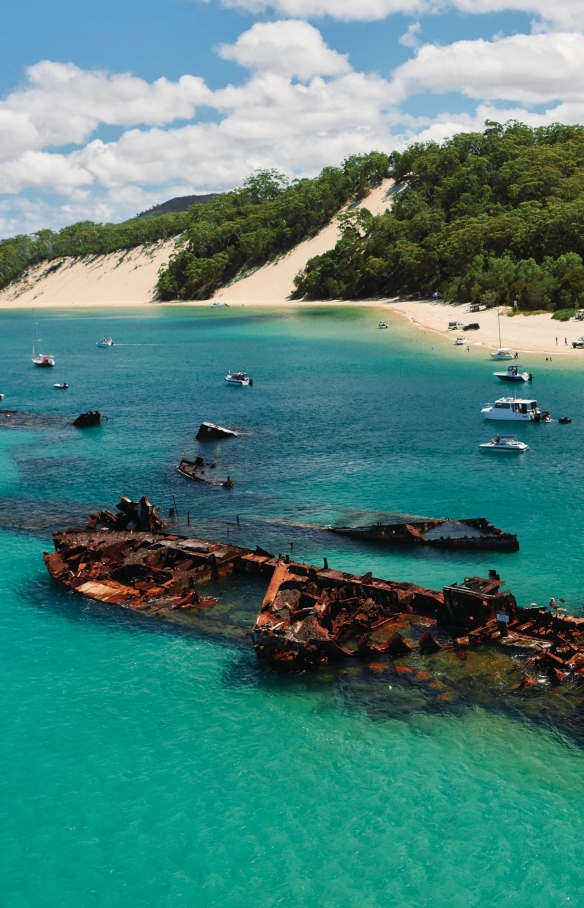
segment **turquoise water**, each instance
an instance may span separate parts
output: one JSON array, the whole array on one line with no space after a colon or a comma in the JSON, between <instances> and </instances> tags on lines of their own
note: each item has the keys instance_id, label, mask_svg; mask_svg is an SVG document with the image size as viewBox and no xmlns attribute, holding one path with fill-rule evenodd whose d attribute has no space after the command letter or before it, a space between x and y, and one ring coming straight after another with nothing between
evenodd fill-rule
<instances>
[{"instance_id":1,"label":"turquoise water","mask_svg":"<svg viewBox=\"0 0 584 908\"><path fill-rule=\"evenodd\" d=\"M483 352L468 352L411 332L397 320L389 332L375 332L376 314L359 310L267 311L152 310L145 313L47 313L39 323L43 349L56 354L58 366L48 374L29 366L30 317L5 312L0 319L3 405L21 410L72 415L97 405L110 419L102 428L79 433L58 422L52 429L0 429L2 767L0 797L4 819L0 851L2 906L279 906L530 906L582 904L581 834L584 811L584 753L572 740L512 713L475 706L457 712L429 709L385 676L351 687L351 671L286 678L259 666L248 644L181 633L87 603L55 588L45 574L40 554L51 547L48 523L38 513L48 505L64 519L115 501L117 493L147 494L166 511L175 495L181 520L189 510L193 528L270 549L317 561L327 554L330 565L438 586L496 566L522 604L560 596L574 613L582 612L580 499L583 463L582 373L578 365L532 356L521 363L535 374L532 393L553 415L570 414L573 424L521 427L530 454L510 461L481 454L476 445L494 434L480 419L480 405L500 393ZM316 530L315 524L379 517L389 513L485 517L520 535L521 551L507 556L372 551ZM242 428L241 438L206 448L236 483L232 492L194 487L176 473L177 460L200 450L193 436L202 418ZM228 388L222 380L227 368L246 368L256 379L253 389ZM94 341L111 333L120 346L100 351ZM67 393L52 389L61 379L71 383Z\"/></svg>"}]
</instances>

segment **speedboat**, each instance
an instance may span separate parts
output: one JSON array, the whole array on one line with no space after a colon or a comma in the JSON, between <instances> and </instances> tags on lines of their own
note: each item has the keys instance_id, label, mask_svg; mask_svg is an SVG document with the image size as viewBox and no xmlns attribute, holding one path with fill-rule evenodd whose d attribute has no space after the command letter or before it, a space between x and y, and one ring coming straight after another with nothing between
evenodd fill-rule
<instances>
[{"instance_id":1,"label":"speedboat","mask_svg":"<svg viewBox=\"0 0 584 908\"><path fill-rule=\"evenodd\" d=\"M101 347L109 347L114 345L113 339L111 337L109 338L103 337L100 341L96 342L96 346Z\"/></svg>"},{"instance_id":2,"label":"speedboat","mask_svg":"<svg viewBox=\"0 0 584 908\"><path fill-rule=\"evenodd\" d=\"M465 337L464 336L460 336L455 339L454 344L455 345L465 345L467 342Z\"/></svg>"},{"instance_id":3,"label":"speedboat","mask_svg":"<svg viewBox=\"0 0 584 908\"><path fill-rule=\"evenodd\" d=\"M232 373L229 371L225 378L226 382L230 384L242 386L253 386L253 381L246 372L236 372Z\"/></svg>"},{"instance_id":4,"label":"speedboat","mask_svg":"<svg viewBox=\"0 0 584 908\"><path fill-rule=\"evenodd\" d=\"M382 321L378 323L378 329L388 329L388 327L389 327L387 323L383 321Z\"/></svg>"},{"instance_id":5,"label":"speedboat","mask_svg":"<svg viewBox=\"0 0 584 908\"><path fill-rule=\"evenodd\" d=\"M480 444L480 448L484 450L508 453L522 453L529 450L529 446L517 439L516 435L510 434L497 434L494 439L489 442Z\"/></svg>"},{"instance_id":6,"label":"speedboat","mask_svg":"<svg viewBox=\"0 0 584 908\"><path fill-rule=\"evenodd\" d=\"M494 372L493 375L504 381L517 382L531 382L533 377L531 373L525 372L518 372L517 366L509 366L506 371Z\"/></svg>"},{"instance_id":7,"label":"speedboat","mask_svg":"<svg viewBox=\"0 0 584 908\"><path fill-rule=\"evenodd\" d=\"M55 359L52 355L42 354L38 354L32 358L33 364L38 367L55 367Z\"/></svg>"},{"instance_id":8,"label":"speedboat","mask_svg":"<svg viewBox=\"0 0 584 908\"><path fill-rule=\"evenodd\" d=\"M219 302L213 302L211 305L212 308L222 308L227 307L230 305L224 302L223 303Z\"/></svg>"},{"instance_id":9,"label":"speedboat","mask_svg":"<svg viewBox=\"0 0 584 908\"><path fill-rule=\"evenodd\" d=\"M518 358L518 353L513 351L509 348L504 348L500 347L496 352L490 352L491 358L497 360L509 360Z\"/></svg>"},{"instance_id":10,"label":"speedboat","mask_svg":"<svg viewBox=\"0 0 584 908\"><path fill-rule=\"evenodd\" d=\"M0 401L4 399L5 395L4 394L0 394Z\"/></svg>"},{"instance_id":11,"label":"speedboat","mask_svg":"<svg viewBox=\"0 0 584 908\"><path fill-rule=\"evenodd\" d=\"M480 410L484 418L494 420L513 420L520 421L549 422L551 419L548 411L540 411L535 400L507 397L499 399L493 404L488 404Z\"/></svg>"},{"instance_id":12,"label":"speedboat","mask_svg":"<svg viewBox=\"0 0 584 908\"><path fill-rule=\"evenodd\" d=\"M60 383L55 383L54 386L55 389L66 389L69 387L67 382L62 382Z\"/></svg>"}]
</instances>

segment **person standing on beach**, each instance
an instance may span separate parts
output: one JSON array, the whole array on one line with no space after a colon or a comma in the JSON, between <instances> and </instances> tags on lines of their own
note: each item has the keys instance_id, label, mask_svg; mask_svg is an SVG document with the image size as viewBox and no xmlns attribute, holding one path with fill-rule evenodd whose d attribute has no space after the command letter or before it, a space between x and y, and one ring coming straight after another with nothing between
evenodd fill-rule
<instances>
[{"instance_id":1,"label":"person standing on beach","mask_svg":"<svg viewBox=\"0 0 584 908\"><path fill-rule=\"evenodd\" d=\"M556 335L556 345L558 345L558 338Z\"/></svg>"},{"instance_id":2,"label":"person standing on beach","mask_svg":"<svg viewBox=\"0 0 584 908\"><path fill-rule=\"evenodd\" d=\"M565 345L566 345L568 344L567 337L565 337Z\"/></svg>"}]
</instances>

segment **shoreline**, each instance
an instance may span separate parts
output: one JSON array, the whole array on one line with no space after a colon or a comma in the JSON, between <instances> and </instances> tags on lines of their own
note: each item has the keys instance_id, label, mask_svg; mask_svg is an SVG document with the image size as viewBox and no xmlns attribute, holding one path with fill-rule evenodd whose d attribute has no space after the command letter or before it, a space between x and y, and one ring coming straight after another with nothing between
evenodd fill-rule
<instances>
[{"instance_id":1,"label":"shoreline","mask_svg":"<svg viewBox=\"0 0 584 908\"><path fill-rule=\"evenodd\" d=\"M161 302L154 300L98 303L86 301L61 306L52 302L35 301L20 304L15 300L0 298L0 311L29 311L33 309L67 311L115 310L163 308L271 309L275 310L327 308L334 309L348 308L373 310L407 321L412 329L443 339L446 345L454 346L454 340L461 332L448 330L448 323L455 320L465 322L478 321L481 326L480 330L466 333L466 345L472 350L493 350L499 347L497 308L477 313L469 313L468 306L423 300L404 300L393 298L361 300L285 300L232 302L213 307L214 300ZM518 352L583 358L584 352L571 346L572 341L584 335L584 323L553 321L551 312L534 315L518 314L511 316L501 311L501 344Z\"/></svg>"}]
</instances>

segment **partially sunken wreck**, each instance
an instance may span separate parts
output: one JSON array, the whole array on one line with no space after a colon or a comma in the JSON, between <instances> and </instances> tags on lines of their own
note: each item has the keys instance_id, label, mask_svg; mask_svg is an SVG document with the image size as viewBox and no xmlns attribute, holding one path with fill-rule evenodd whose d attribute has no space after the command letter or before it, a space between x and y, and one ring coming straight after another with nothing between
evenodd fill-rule
<instances>
[{"instance_id":1,"label":"partially sunken wreck","mask_svg":"<svg viewBox=\"0 0 584 908\"><path fill-rule=\"evenodd\" d=\"M450 550L509 552L519 551L519 543L516 535L504 532L491 524L484 518L457 520L433 518L398 520L388 523L377 523L369 526L347 527L327 527L331 532L363 541L395 546L422 546Z\"/></svg>"},{"instance_id":2,"label":"partially sunken wreck","mask_svg":"<svg viewBox=\"0 0 584 908\"><path fill-rule=\"evenodd\" d=\"M146 498L134 502L122 497L116 514L105 510L91 515L87 529L69 529L54 536L55 552L43 556L48 570L55 580L84 597L185 625L187 613L212 608L217 601L200 588L208 581L245 575L263 578L269 585L250 636L259 659L287 669L305 668L343 660L388 657L401 660L416 652L460 656L484 644L497 644L509 651L528 653L525 663L557 683L571 678L584 680L584 618L569 617L543 608L520 608L495 571L487 578L469 577L438 592L414 584L376 579L369 573L358 575L322 567L276 558L259 548L255 551L224 543L163 533L164 525ZM537 684L529 673L520 682L525 687Z\"/></svg>"}]
</instances>

